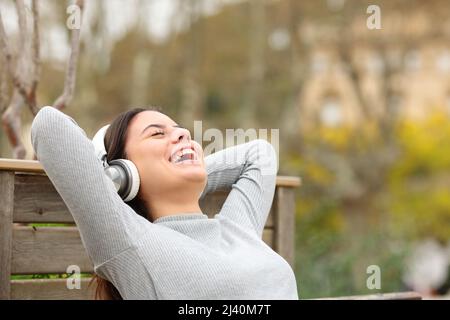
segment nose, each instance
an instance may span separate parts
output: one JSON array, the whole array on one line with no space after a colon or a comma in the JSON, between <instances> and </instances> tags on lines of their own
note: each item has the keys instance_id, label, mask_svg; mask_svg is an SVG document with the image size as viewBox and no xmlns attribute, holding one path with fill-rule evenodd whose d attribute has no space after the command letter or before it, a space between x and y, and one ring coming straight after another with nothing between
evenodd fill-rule
<instances>
[{"instance_id":1,"label":"nose","mask_svg":"<svg viewBox=\"0 0 450 320\"><path fill-rule=\"evenodd\" d=\"M191 138L189 130L188 130L184 128L175 128L174 132L173 133L173 142L177 143L182 142L190 142Z\"/></svg>"}]
</instances>

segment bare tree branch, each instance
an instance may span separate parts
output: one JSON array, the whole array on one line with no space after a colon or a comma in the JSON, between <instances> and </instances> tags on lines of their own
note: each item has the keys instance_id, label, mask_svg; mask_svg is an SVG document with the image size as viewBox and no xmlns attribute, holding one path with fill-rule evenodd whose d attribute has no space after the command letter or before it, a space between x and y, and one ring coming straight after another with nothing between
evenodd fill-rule
<instances>
[{"instance_id":1,"label":"bare tree branch","mask_svg":"<svg viewBox=\"0 0 450 320\"><path fill-rule=\"evenodd\" d=\"M2 124L13 150L13 157L23 159L26 155L26 151L20 137L21 127L21 121L20 112L25 102L29 107L34 116L37 112L36 91L40 74L39 35L38 19L39 15L37 0L32 0L33 24L32 59L30 59L29 37L30 37L27 23L26 10L24 0L15 0L18 17L19 33L19 37L16 60L14 64L3 23L2 18L0 13L0 49L5 68L0 85L0 96L2 116ZM7 96L7 87L5 83L5 76L6 70L9 75L13 83L14 87L13 94L9 105L5 108Z\"/></svg>"},{"instance_id":2,"label":"bare tree branch","mask_svg":"<svg viewBox=\"0 0 450 320\"><path fill-rule=\"evenodd\" d=\"M5 55L5 51L2 49L3 43L3 39L4 39L0 34L0 64L2 68L0 75L0 115L2 115L6 109L8 104L7 99L8 101L8 84L7 86L8 69L7 71L8 65L7 60ZM1 16L0 14L0 29L2 29L2 25Z\"/></svg>"},{"instance_id":3,"label":"bare tree branch","mask_svg":"<svg viewBox=\"0 0 450 320\"><path fill-rule=\"evenodd\" d=\"M70 102L73 96L76 80L76 70L78 61L80 42L80 37L81 29L72 29L71 50L71 54L67 65L65 82L64 86L64 90L62 94L57 98L53 105L53 107L60 110L66 107ZM82 12L84 7L84 0L77 0L76 4Z\"/></svg>"},{"instance_id":4,"label":"bare tree branch","mask_svg":"<svg viewBox=\"0 0 450 320\"><path fill-rule=\"evenodd\" d=\"M6 33L4 27L1 12L0 14L0 49L3 54L4 58L6 62L5 67L14 85L19 91L22 94L26 95L26 89L20 80L14 68L14 65L12 59L12 55L9 48Z\"/></svg>"},{"instance_id":5,"label":"bare tree branch","mask_svg":"<svg viewBox=\"0 0 450 320\"><path fill-rule=\"evenodd\" d=\"M25 49L25 43L27 39L27 22L25 5L23 0L15 0L18 17L19 31L19 46L18 50L20 55Z\"/></svg>"},{"instance_id":6,"label":"bare tree branch","mask_svg":"<svg viewBox=\"0 0 450 320\"><path fill-rule=\"evenodd\" d=\"M40 73L39 70L39 42L38 13L38 5L37 0L33 0L33 28L34 32L33 37L33 57L32 61L28 61L29 55L29 48L27 47L28 39L28 30L25 5L23 0L15 0L18 15L19 33L19 44L17 52L18 55L15 66L14 65L2 19L0 14L0 48L6 59L7 70L12 80L14 86L23 97L25 101L30 108L31 112L35 115L38 111L36 102L35 93ZM31 71L34 74L30 77ZM30 88L30 79L32 84Z\"/></svg>"},{"instance_id":7,"label":"bare tree branch","mask_svg":"<svg viewBox=\"0 0 450 320\"><path fill-rule=\"evenodd\" d=\"M8 93L7 76L7 72L5 69L6 64L6 60L3 55L3 54L0 53L0 63L2 66L2 70L0 76L0 114L4 114L3 113L6 109L7 105Z\"/></svg>"},{"instance_id":8,"label":"bare tree branch","mask_svg":"<svg viewBox=\"0 0 450 320\"><path fill-rule=\"evenodd\" d=\"M2 116L2 123L6 133L9 141L13 149L13 157L17 159L24 159L26 155L26 151L24 146L20 138L21 127L21 123L20 112L24 102L22 95L18 91L15 87L11 101L6 110Z\"/></svg>"},{"instance_id":9,"label":"bare tree branch","mask_svg":"<svg viewBox=\"0 0 450 320\"><path fill-rule=\"evenodd\" d=\"M28 103L28 97L29 79L31 68L30 62L28 60L30 51L28 46L29 40L28 24L27 20L26 11L24 0L15 0L18 15L19 33L19 41L17 51L17 56L15 69L13 69L14 84L22 95L26 103Z\"/></svg>"},{"instance_id":10,"label":"bare tree branch","mask_svg":"<svg viewBox=\"0 0 450 320\"><path fill-rule=\"evenodd\" d=\"M21 121L20 113L25 102L35 116L40 108L37 107L36 94L41 72L40 43L39 14L39 0L32 0L32 7L31 9L33 18L32 31L30 31L27 21L27 14L24 0L15 0L18 19L19 30L17 52L15 52L16 57L13 62L13 54L10 49L1 14L0 15L0 62L2 66L2 73L0 76L0 110L2 117L2 124L13 150L13 154L14 158L25 158L26 151L20 137ZM78 61L80 41L80 30L75 28L72 32L71 49L71 54L67 65L66 76L63 94L57 99L54 105L56 109L62 109L69 103L72 98L75 86L77 61ZM9 104L7 103L8 95L7 74L13 84L13 92L11 100ZM82 10L84 6L84 0L75 0L76 5Z\"/></svg>"},{"instance_id":11,"label":"bare tree branch","mask_svg":"<svg viewBox=\"0 0 450 320\"><path fill-rule=\"evenodd\" d=\"M33 28L32 51L32 68L31 83L29 92L27 98L28 104L33 114L36 115L38 110L37 105L36 96L36 92L40 77L41 70L40 49L40 41L39 18L39 0L33 0L32 4L33 22Z\"/></svg>"},{"instance_id":12,"label":"bare tree branch","mask_svg":"<svg viewBox=\"0 0 450 320\"><path fill-rule=\"evenodd\" d=\"M2 113L2 123L10 143L13 149L13 154L14 158L24 159L26 152L20 137L21 122L20 113L27 92L26 85L22 80L27 76L26 71L25 59L26 57L26 34L27 30L26 25L26 19L25 8L23 0L16 0L16 7L18 15L19 31L19 39L18 56L15 67L12 60L12 56L8 46L7 38L2 19L0 14L0 43L1 50L6 61L6 67L14 85L13 95L9 105Z\"/></svg>"},{"instance_id":13,"label":"bare tree branch","mask_svg":"<svg viewBox=\"0 0 450 320\"><path fill-rule=\"evenodd\" d=\"M252 0L249 2L250 10L249 46L248 59L249 59L248 80L249 87L248 85L244 106L241 110L240 120L246 123L254 128L256 121L257 107L260 105L265 71L265 44L267 23L266 20L266 6L267 2L264 0Z\"/></svg>"}]
</instances>

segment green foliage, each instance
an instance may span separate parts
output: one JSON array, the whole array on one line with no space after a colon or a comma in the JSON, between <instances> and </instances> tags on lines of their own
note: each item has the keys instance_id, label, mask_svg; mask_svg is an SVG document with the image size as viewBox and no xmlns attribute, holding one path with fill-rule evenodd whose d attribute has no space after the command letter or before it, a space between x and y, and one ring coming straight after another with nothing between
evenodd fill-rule
<instances>
[{"instance_id":1,"label":"green foliage","mask_svg":"<svg viewBox=\"0 0 450 320\"><path fill-rule=\"evenodd\" d=\"M300 297L307 298L377 293L366 288L366 268L371 265L377 265L381 268L382 284L381 293L405 290L402 280L405 260L415 240L432 237L445 242L450 238L450 122L447 114L433 113L421 121L400 121L394 124L389 141L383 140L378 129L369 123L361 124L359 128L315 128L305 133L303 152L290 154L284 164L303 178L303 184L297 195L296 270ZM353 184L364 191L352 197L342 190L346 185L339 182L343 166L335 166L336 158L351 169L353 174L343 176L349 186ZM326 158L334 159L328 162Z\"/></svg>"},{"instance_id":2,"label":"green foliage","mask_svg":"<svg viewBox=\"0 0 450 320\"><path fill-rule=\"evenodd\" d=\"M72 274L30 274L28 275L13 275L11 276L11 280L22 280L41 279L66 279L71 278ZM88 273L80 273L80 278L88 278L92 277L92 274Z\"/></svg>"},{"instance_id":3,"label":"green foliage","mask_svg":"<svg viewBox=\"0 0 450 320\"><path fill-rule=\"evenodd\" d=\"M425 237L434 237L442 241L450 241L450 150L449 146L450 138L450 123L447 115L440 113L433 113L421 122L404 122L398 127L397 134L401 150L401 155L389 174L389 204L388 208L392 214L395 230L403 233L410 238Z\"/></svg>"},{"instance_id":4,"label":"green foliage","mask_svg":"<svg viewBox=\"0 0 450 320\"><path fill-rule=\"evenodd\" d=\"M404 260L409 248L407 242L388 232L384 225L376 225L366 226L365 232L353 229L352 225L348 223L343 205L326 199L315 199L315 204L303 205L303 200L299 199L297 211L296 246L296 264L295 269L300 298L312 298L327 297L399 291L403 289L401 278ZM368 276L366 268L371 265L378 265L381 270L381 290L370 290L365 286Z\"/></svg>"}]
</instances>

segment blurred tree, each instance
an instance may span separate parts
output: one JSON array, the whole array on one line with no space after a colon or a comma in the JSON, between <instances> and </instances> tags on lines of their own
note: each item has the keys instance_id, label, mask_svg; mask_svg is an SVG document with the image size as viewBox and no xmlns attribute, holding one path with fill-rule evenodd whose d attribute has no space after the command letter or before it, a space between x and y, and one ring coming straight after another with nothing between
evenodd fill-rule
<instances>
[{"instance_id":1,"label":"blurred tree","mask_svg":"<svg viewBox=\"0 0 450 320\"><path fill-rule=\"evenodd\" d=\"M193 128L193 121L201 118L203 102L204 104L203 89L201 83L201 71L200 67L203 56L203 39L204 25L202 17L203 9L203 0L194 0L184 1L180 0L178 8L185 11L185 15L187 19L187 24L189 31L186 36L184 54L182 58L182 67L181 90L180 121L186 128Z\"/></svg>"},{"instance_id":2,"label":"blurred tree","mask_svg":"<svg viewBox=\"0 0 450 320\"><path fill-rule=\"evenodd\" d=\"M250 25L247 37L249 43L248 64L248 85L246 89L246 97L245 102L240 109L240 125L243 127L256 127L256 116L263 97L262 90L266 66L265 59L265 55L267 44L266 19L266 0L251 0L248 2L249 8L249 15Z\"/></svg>"},{"instance_id":3,"label":"blurred tree","mask_svg":"<svg viewBox=\"0 0 450 320\"><path fill-rule=\"evenodd\" d=\"M40 53L39 2L36 0L32 0L32 26L29 25L24 0L15 0L18 19L19 31L18 48L13 52L10 47L4 27L2 17L0 12L0 48L4 69L1 73L8 73L13 85L13 91L9 104L7 104L7 92L6 77L4 74L0 79L0 109L2 116L2 124L13 150L13 158L25 159L26 151L20 137L21 129L21 110L24 104L28 105L33 115L36 115L39 109L37 105L36 96L36 92L40 77L41 60ZM71 53L67 66L65 83L63 92L52 105L58 109L62 109L71 101L75 86L77 60L78 60L80 29L75 28L72 30ZM76 0L76 4L81 12L84 5L84 0Z\"/></svg>"}]
</instances>

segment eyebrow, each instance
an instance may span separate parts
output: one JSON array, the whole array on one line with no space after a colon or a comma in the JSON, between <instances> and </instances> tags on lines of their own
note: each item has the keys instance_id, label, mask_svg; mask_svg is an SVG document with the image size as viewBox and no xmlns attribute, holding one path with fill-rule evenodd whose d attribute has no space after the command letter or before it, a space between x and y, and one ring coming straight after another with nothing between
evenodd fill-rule
<instances>
[{"instance_id":1,"label":"eyebrow","mask_svg":"<svg viewBox=\"0 0 450 320\"><path fill-rule=\"evenodd\" d=\"M141 133L141 135L148 129L151 127L156 127L162 129L166 128L166 125L158 124L151 124L147 126L146 126ZM174 125L171 127L183 128L182 126L178 125Z\"/></svg>"}]
</instances>

